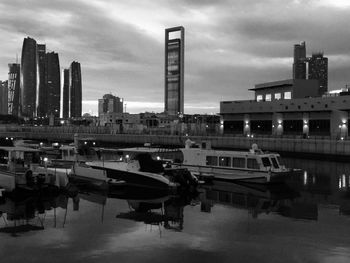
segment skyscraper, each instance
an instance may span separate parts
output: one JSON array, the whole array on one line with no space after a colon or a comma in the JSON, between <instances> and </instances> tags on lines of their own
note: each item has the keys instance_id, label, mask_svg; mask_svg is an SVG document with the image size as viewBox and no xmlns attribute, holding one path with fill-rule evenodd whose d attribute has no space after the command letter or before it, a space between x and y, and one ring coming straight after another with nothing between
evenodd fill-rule
<instances>
[{"instance_id":1,"label":"skyscraper","mask_svg":"<svg viewBox=\"0 0 350 263\"><path fill-rule=\"evenodd\" d=\"M165 112L171 115L184 114L184 27L179 26L177 27L169 28L165 30ZM180 37L170 39L170 33L174 34L180 32Z\"/></svg>"},{"instance_id":2,"label":"skyscraper","mask_svg":"<svg viewBox=\"0 0 350 263\"><path fill-rule=\"evenodd\" d=\"M305 42L302 42L299 44L294 45L294 54L293 73L293 79L306 79L306 49Z\"/></svg>"},{"instance_id":3,"label":"skyscraper","mask_svg":"<svg viewBox=\"0 0 350 263\"><path fill-rule=\"evenodd\" d=\"M70 104L69 99L70 95L69 94L69 69L64 69L63 78L63 92L62 107L63 109L62 116L64 119L68 119L70 110L69 109Z\"/></svg>"},{"instance_id":4,"label":"skyscraper","mask_svg":"<svg viewBox=\"0 0 350 263\"><path fill-rule=\"evenodd\" d=\"M39 77L37 100L37 116L42 117L47 116L47 110L48 102L47 98L48 94L47 86L46 63L46 45L44 44L38 44L37 47L38 69Z\"/></svg>"},{"instance_id":5,"label":"skyscraper","mask_svg":"<svg viewBox=\"0 0 350 263\"><path fill-rule=\"evenodd\" d=\"M28 37L23 40L21 63L21 112L23 116L31 118L36 116L37 94L37 44L35 40Z\"/></svg>"},{"instance_id":6,"label":"skyscraper","mask_svg":"<svg viewBox=\"0 0 350 263\"><path fill-rule=\"evenodd\" d=\"M322 52L318 52L320 53L313 53L311 57L308 60L309 65L308 76L309 79L315 79L319 80L319 95L322 96L328 89L328 58L324 57Z\"/></svg>"},{"instance_id":7,"label":"skyscraper","mask_svg":"<svg viewBox=\"0 0 350 263\"><path fill-rule=\"evenodd\" d=\"M69 72L70 78L69 82L70 86L70 93L69 91L70 97L70 117L75 118L79 117L78 118L82 116L82 85L81 72L81 68L80 63L73 61L70 66Z\"/></svg>"},{"instance_id":8,"label":"skyscraper","mask_svg":"<svg viewBox=\"0 0 350 263\"><path fill-rule=\"evenodd\" d=\"M61 86L60 79L60 71L59 58L58 54L54 52L51 52L46 54L46 61L47 95L47 116L50 116L51 114L55 117L59 118L60 114L60 84Z\"/></svg>"},{"instance_id":9,"label":"skyscraper","mask_svg":"<svg viewBox=\"0 0 350 263\"><path fill-rule=\"evenodd\" d=\"M12 64L8 64L9 68L8 79L8 114L15 116L19 116L20 110L20 64L14 63L10 63Z\"/></svg>"},{"instance_id":10,"label":"skyscraper","mask_svg":"<svg viewBox=\"0 0 350 263\"><path fill-rule=\"evenodd\" d=\"M0 114L5 115L9 114L8 113L8 81L1 81L0 79Z\"/></svg>"}]
</instances>

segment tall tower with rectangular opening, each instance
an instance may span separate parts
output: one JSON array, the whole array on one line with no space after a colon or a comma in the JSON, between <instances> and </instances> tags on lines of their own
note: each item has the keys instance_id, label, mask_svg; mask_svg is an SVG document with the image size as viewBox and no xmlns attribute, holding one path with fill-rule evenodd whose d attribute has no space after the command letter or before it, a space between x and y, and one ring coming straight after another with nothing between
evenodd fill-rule
<instances>
[{"instance_id":1,"label":"tall tower with rectangular opening","mask_svg":"<svg viewBox=\"0 0 350 263\"><path fill-rule=\"evenodd\" d=\"M171 115L179 115L184 113L184 27L180 26L176 27L165 29L165 112ZM174 38L170 38L170 34L176 35L180 35Z\"/></svg>"}]
</instances>

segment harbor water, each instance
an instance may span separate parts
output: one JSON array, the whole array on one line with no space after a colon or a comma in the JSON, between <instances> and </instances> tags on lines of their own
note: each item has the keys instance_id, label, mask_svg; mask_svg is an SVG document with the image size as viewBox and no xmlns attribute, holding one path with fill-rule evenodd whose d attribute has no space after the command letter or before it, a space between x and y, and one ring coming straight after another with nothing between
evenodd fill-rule
<instances>
[{"instance_id":1,"label":"harbor water","mask_svg":"<svg viewBox=\"0 0 350 263\"><path fill-rule=\"evenodd\" d=\"M117 189L109 193L88 189L75 188L71 191L52 195L43 195L29 196L19 199L3 199L0 205L0 257L2 262L164 262L350 262L350 164L324 161L291 158L285 159L286 167L302 168L304 172L301 176L290 178L286 183L269 186L254 184L244 184L216 181L199 187L197 194L165 195L150 191L129 188Z\"/></svg>"}]
</instances>

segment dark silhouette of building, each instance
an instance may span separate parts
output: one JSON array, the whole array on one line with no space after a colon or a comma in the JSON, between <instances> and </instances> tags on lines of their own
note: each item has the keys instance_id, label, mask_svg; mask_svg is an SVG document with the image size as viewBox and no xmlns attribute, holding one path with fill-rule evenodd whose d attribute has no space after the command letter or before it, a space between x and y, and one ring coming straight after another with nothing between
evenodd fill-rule
<instances>
[{"instance_id":1,"label":"dark silhouette of building","mask_svg":"<svg viewBox=\"0 0 350 263\"><path fill-rule=\"evenodd\" d=\"M308 60L309 65L308 70L308 78L311 79L315 79L319 80L319 95L321 96L328 91L328 58L324 57L322 52L318 52L320 53L313 53L311 57Z\"/></svg>"},{"instance_id":2,"label":"dark silhouette of building","mask_svg":"<svg viewBox=\"0 0 350 263\"><path fill-rule=\"evenodd\" d=\"M180 26L176 27L165 29L165 111L170 115L176 115L184 113L184 27ZM180 38L174 38L170 39L170 33L176 34L175 33L180 31Z\"/></svg>"},{"instance_id":3,"label":"dark silhouette of building","mask_svg":"<svg viewBox=\"0 0 350 263\"><path fill-rule=\"evenodd\" d=\"M59 58L58 54L54 52L51 52L46 54L47 86L47 114L48 116L52 115L55 117L59 118L60 116L60 84L61 86L60 79L60 71Z\"/></svg>"},{"instance_id":4,"label":"dark silhouette of building","mask_svg":"<svg viewBox=\"0 0 350 263\"><path fill-rule=\"evenodd\" d=\"M73 118L78 118L82 116L82 85L81 72L81 68L80 63L74 61L71 63L70 70L70 82L69 80L70 86L70 117Z\"/></svg>"},{"instance_id":5,"label":"dark silhouette of building","mask_svg":"<svg viewBox=\"0 0 350 263\"><path fill-rule=\"evenodd\" d=\"M122 99L111 94L105 94L102 99L99 99L98 102L98 109L99 117L101 114L110 113L123 113L123 101Z\"/></svg>"},{"instance_id":6,"label":"dark silhouette of building","mask_svg":"<svg viewBox=\"0 0 350 263\"><path fill-rule=\"evenodd\" d=\"M5 115L9 114L8 113L8 81L0 81L0 114Z\"/></svg>"},{"instance_id":7,"label":"dark silhouette of building","mask_svg":"<svg viewBox=\"0 0 350 263\"><path fill-rule=\"evenodd\" d=\"M306 49L305 42L302 42L299 44L294 45L294 54L293 73L293 79L306 79Z\"/></svg>"},{"instance_id":8,"label":"dark silhouette of building","mask_svg":"<svg viewBox=\"0 0 350 263\"><path fill-rule=\"evenodd\" d=\"M63 78L63 95L62 106L63 110L62 111L62 116L64 119L68 119L69 117L69 97L69 69L64 69Z\"/></svg>"},{"instance_id":9,"label":"dark silhouette of building","mask_svg":"<svg viewBox=\"0 0 350 263\"><path fill-rule=\"evenodd\" d=\"M47 108L48 104L47 95L48 97L47 89L46 60L46 45L44 44L38 44L37 47L38 68L39 72L39 78L38 91L37 98L38 96L37 112L37 116L42 117L46 116L47 114Z\"/></svg>"},{"instance_id":10,"label":"dark silhouette of building","mask_svg":"<svg viewBox=\"0 0 350 263\"><path fill-rule=\"evenodd\" d=\"M8 64L9 68L8 79L8 114L19 117L20 103L20 64L14 63L10 63L12 64Z\"/></svg>"},{"instance_id":11,"label":"dark silhouette of building","mask_svg":"<svg viewBox=\"0 0 350 263\"><path fill-rule=\"evenodd\" d=\"M37 44L35 40L28 37L23 40L21 63L21 114L26 117L32 118L36 116L37 94Z\"/></svg>"}]
</instances>

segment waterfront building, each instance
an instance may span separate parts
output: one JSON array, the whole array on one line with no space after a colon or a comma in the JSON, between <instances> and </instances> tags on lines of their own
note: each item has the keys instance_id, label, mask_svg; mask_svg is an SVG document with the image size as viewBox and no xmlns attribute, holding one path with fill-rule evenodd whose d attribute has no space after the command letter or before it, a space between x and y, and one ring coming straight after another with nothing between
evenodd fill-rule
<instances>
[{"instance_id":1,"label":"waterfront building","mask_svg":"<svg viewBox=\"0 0 350 263\"><path fill-rule=\"evenodd\" d=\"M8 81L0 81L0 114L3 115L7 115L8 113Z\"/></svg>"},{"instance_id":2,"label":"waterfront building","mask_svg":"<svg viewBox=\"0 0 350 263\"><path fill-rule=\"evenodd\" d=\"M69 97L70 108L69 106L70 112L70 117L73 118L80 118L82 115L82 87L81 70L81 66L79 62L73 61L70 66L69 73L69 85L70 83L69 91L70 99Z\"/></svg>"},{"instance_id":3,"label":"waterfront building","mask_svg":"<svg viewBox=\"0 0 350 263\"><path fill-rule=\"evenodd\" d=\"M120 98L111 94L105 94L102 99L99 99L98 102L98 113L100 117L102 115L100 114L113 113L123 113L123 100Z\"/></svg>"},{"instance_id":4,"label":"waterfront building","mask_svg":"<svg viewBox=\"0 0 350 263\"><path fill-rule=\"evenodd\" d=\"M294 45L294 53L293 72L293 79L306 79L306 49L305 42L302 42L299 44Z\"/></svg>"},{"instance_id":5,"label":"waterfront building","mask_svg":"<svg viewBox=\"0 0 350 263\"><path fill-rule=\"evenodd\" d=\"M46 73L47 85L47 107L46 112L47 116L53 115L54 117L59 118L60 116L60 93L61 89L60 76L60 69L59 58L58 54L54 52L51 52L46 54L46 67L47 75Z\"/></svg>"},{"instance_id":6,"label":"waterfront building","mask_svg":"<svg viewBox=\"0 0 350 263\"><path fill-rule=\"evenodd\" d=\"M294 79L286 79L288 80L283 80L264 83L254 85L256 87L250 90L255 92L255 99L257 102L264 101L271 101L285 99L291 99L311 97L319 97L319 84L318 80Z\"/></svg>"},{"instance_id":7,"label":"waterfront building","mask_svg":"<svg viewBox=\"0 0 350 263\"><path fill-rule=\"evenodd\" d=\"M184 27L180 26L176 27L165 29L165 112L171 115L179 115L184 113ZM180 32L180 37L170 38L170 34L176 34Z\"/></svg>"},{"instance_id":8,"label":"waterfront building","mask_svg":"<svg viewBox=\"0 0 350 263\"><path fill-rule=\"evenodd\" d=\"M303 138L316 137L320 136L330 138L345 139L348 135L348 129L350 106L350 94L346 93L335 94L321 97L297 98L273 100L269 101L264 100L260 101L256 100L234 101L220 101L220 110L222 130L224 134L232 134L248 136L290 136ZM271 90L271 92L280 93L279 87L276 87L276 91Z\"/></svg>"},{"instance_id":9,"label":"waterfront building","mask_svg":"<svg viewBox=\"0 0 350 263\"><path fill-rule=\"evenodd\" d=\"M20 112L20 64L14 63L10 63L12 64L8 64L9 69L8 78L8 114L18 117Z\"/></svg>"},{"instance_id":10,"label":"waterfront building","mask_svg":"<svg viewBox=\"0 0 350 263\"><path fill-rule=\"evenodd\" d=\"M322 52L318 52L320 53L313 53L311 57L308 60L308 79L317 79L319 82L319 95L321 96L327 92L328 88L328 58L324 57Z\"/></svg>"},{"instance_id":11,"label":"waterfront building","mask_svg":"<svg viewBox=\"0 0 350 263\"><path fill-rule=\"evenodd\" d=\"M62 116L64 119L68 119L69 117L69 111L70 113L69 106L70 106L69 99L69 69L64 69L63 74L63 89L62 108Z\"/></svg>"},{"instance_id":12,"label":"waterfront building","mask_svg":"<svg viewBox=\"0 0 350 263\"><path fill-rule=\"evenodd\" d=\"M37 47L38 70L39 76L38 81L39 79L38 88L38 92L37 96L38 98L37 103L38 101L37 108L37 115L38 117L42 117L47 116L47 111L48 103L47 96L48 98L47 83L47 75L46 68L47 70L46 51L46 45L44 44L38 44Z\"/></svg>"},{"instance_id":13,"label":"waterfront building","mask_svg":"<svg viewBox=\"0 0 350 263\"><path fill-rule=\"evenodd\" d=\"M32 118L36 116L37 94L37 59L37 45L36 40L29 37L26 37L23 42L21 62L21 82L20 86L21 94L21 114L25 117Z\"/></svg>"}]
</instances>

